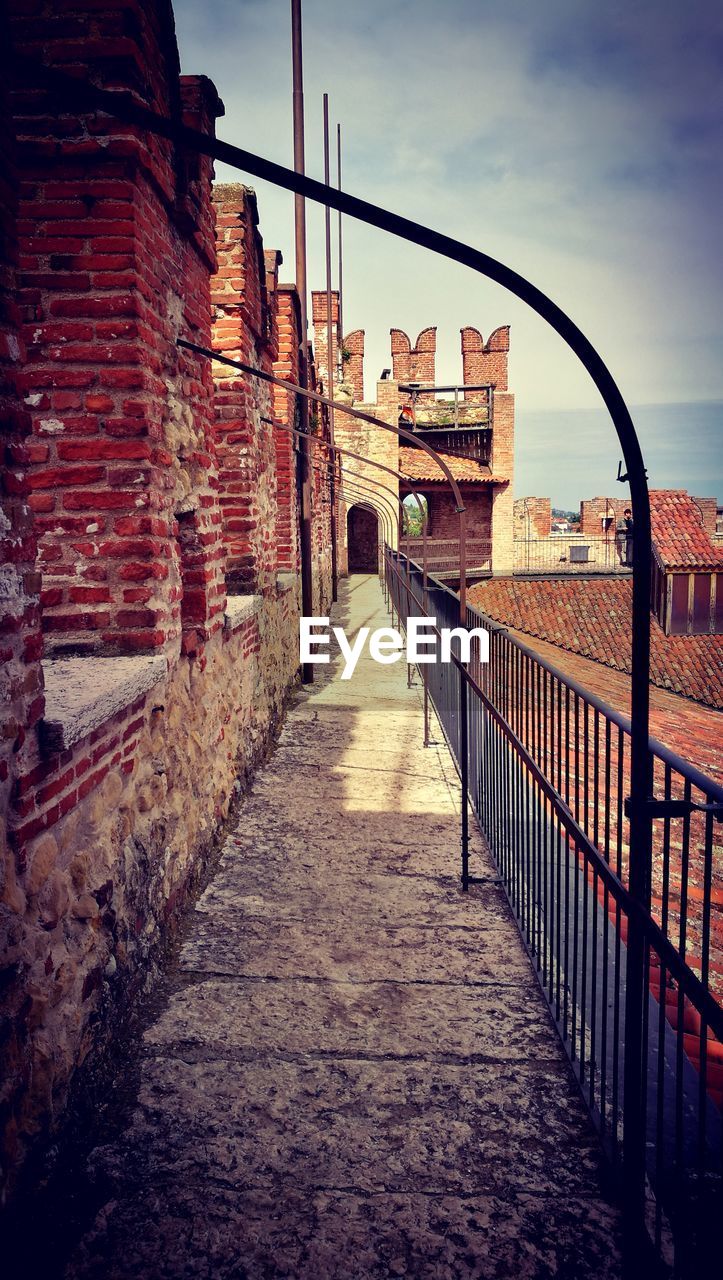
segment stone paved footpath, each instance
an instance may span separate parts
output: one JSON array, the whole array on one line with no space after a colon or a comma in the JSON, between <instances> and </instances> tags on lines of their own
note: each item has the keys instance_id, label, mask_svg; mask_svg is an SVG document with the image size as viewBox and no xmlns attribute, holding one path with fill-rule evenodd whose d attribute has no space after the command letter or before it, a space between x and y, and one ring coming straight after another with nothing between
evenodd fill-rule
<instances>
[{"instance_id":1,"label":"stone paved footpath","mask_svg":"<svg viewBox=\"0 0 723 1280\"><path fill-rule=\"evenodd\" d=\"M420 692L407 689L405 664L381 667L365 656L349 683L326 671L292 706L277 749L255 780L212 882L191 914L178 964L169 977L162 1005L141 1046L140 1090L126 1132L91 1155L91 1173L107 1190L107 1201L69 1263L67 1280L253 1280L257 1278L468 1277L617 1277L620 1273L618 1212L603 1196L594 1139L500 888L492 882L459 892L459 791L446 747L422 747ZM345 584L336 618L347 627L389 625L377 578L355 576ZM494 867L476 835L472 870L493 880Z\"/></svg>"}]
</instances>

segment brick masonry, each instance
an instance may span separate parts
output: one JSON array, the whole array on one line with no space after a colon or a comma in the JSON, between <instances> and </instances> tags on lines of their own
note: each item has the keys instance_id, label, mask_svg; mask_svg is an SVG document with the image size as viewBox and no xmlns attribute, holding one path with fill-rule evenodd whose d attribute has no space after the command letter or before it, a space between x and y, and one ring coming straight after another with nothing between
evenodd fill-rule
<instances>
[{"instance_id":1,"label":"brick masonry","mask_svg":"<svg viewBox=\"0 0 723 1280\"><path fill-rule=\"evenodd\" d=\"M461 340L463 371L463 381L465 385L481 385L492 384L499 392L508 391L509 326L501 326L492 333L486 343L478 329L471 327L461 328ZM467 391L464 398L471 401L482 400L483 392Z\"/></svg>"},{"instance_id":2,"label":"brick masonry","mask_svg":"<svg viewBox=\"0 0 723 1280\"><path fill-rule=\"evenodd\" d=\"M606 529L606 522L610 522L609 527L614 529L623 517L626 508L630 506L630 498L602 497L594 497L580 502L580 532L586 536L599 538L605 535Z\"/></svg>"},{"instance_id":3,"label":"brick masonry","mask_svg":"<svg viewBox=\"0 0 723 1280\"><path fill-rule=\"evenodd\" d=\"M168 142L144 140L134 129L98 116L89 123L61 113L30 85L16 93L13 104L21 163L18 290L27 353L22 390L32 418L35 454L29 480L43 575L43 623L49 650L115 648L123 653L159 647L181 634L181 576L175 519L179 508L192 509L196 536L207 546L218 544L214 567L208 552L202 582L193 565L194 619L206 632L221 624L223 593L215 466L211 448L212 383L207 361L179 351L174 342L181 332L207 345L210 340L209 276L215 262L210 187L211 161L178 153ZM97 5L77 3L75 59L86 56L100 84L129 83L142 100L159 110L177 109L189 124L210 130L222 107L209 80L179 76L167 7L135 3L101 12ZM65 67L72 51L51 17L26 20L26 5L10 4L12 30L18 50L37 54L40 40L45 63ZM156 74L170 55L174 58L172 75Z\"/></svg>"},{"instance_id":4,"label":"brick masonry","mask_svg":"<svg viewBox=\"0 0 723 1280\"><path fill-rule=\"evenodd\" d=\"M212 163L101 115L73 116L27 82L3 111L0 144L3 233L0 251L0 393L5 468L2 479L0 800L3 806L0 885L0 949L4 957L0 1018L7 1029L0 1052L0 1177L10 1190L35 1143L58 1129L80 1066L94 1071L137 991L153 980L158 957L206 866L239 787L265 749L298 671L299 560L296 449L284 425L294 424L294 397L232 374L176 347L178 335L237 354L258 367L298 379L300 335L296 291L278 283L279 253L263 249L252 191L221 186L211 202ZM10 1L13 44L50 65L74 66L99 84L128 90L153 107L209 132L222 108L210 80L180 76L170 6L163 0L76 0L60 25L53 8ZM323 611L330 598L330 511L326 476L315 475L312 495L315 607ZM71 667L90 707L88 724L71 732L70 690L62 683ZM53 702L47 719L44 672ZM149 678L122 683L128 670Z\"/></svg>"},{"instance_id":5,"label":"brick masonry","mask_svg":"<svg viewBox=\"0 0 723 1280\"><path fill-rule=\"evenodd\" d=\"M496 477L494 484L461 483L467 515L467 533L470 538L492 541L492 571L505 574L512 571L514 558L513 498L514 436L514 398L508 389L509 326L495 330L486 344L476 328L462 329L463 384L492 384L492 440L489 475ZM357 403L363 392L364 330L353 331L344 342L346 382L334 392L340 405L336 412L337 442L370 457L382 433L371 426L355 423L343 415L343 402L350 397L355 405L396 424L409 396L399 390L399 382L435 383L436 328L422 329L413 348L409 338L401 329L391 329L392 378L378 381L376 402L366 405ZM458 537L459 523L454 501L446 483L420 481L416 486L428 500L431 536L452 541ZM313 295L316 350L321 352L320 367L324 370L327 350L326 295L321 292ZM407 461L391 438L377 460L405 473ZM381 474L356 461L347 465L360 472L367 482L379 484ZM487 393L464 392L470 403L487 402ZM434 404L434 396L421 394L417 402L421 405ZM392 480L389 491L394 505L397 501L398 487ZM338 296L334 294L332 320L338 321ZM332 345L339 340L338 329L333 330Z\"/></svg>"},{"instance_id":6,"label":"brick masonry","mask_svg":"<svg viewBox=\"0 0 723 1280\"><path fill-rule=\"evenodd\" d=\"M551 530L551 502L549 498L532 496L514 499L514 540L524 540L546 538L550 536Z\"/></svg>"},{"instance_id":7,"label":"brick masonry","mask_svg":"<svg viewBox=\"0 0 723 1280\"><path fill-rule=\"evenodd\" d=\"M391 329L392 375L395 381L403 383L417 382L432 385L435 381L436 327L428 327L420 332L413 348L407 334L399 329ZM433 395L421 393L418 398L418 404L433 403L434 399Z\"/></svg>"},{"instance_id":8,"label":"brick masonry","mask_svg":"<svg viewBox=\"0 0 723 1280\"><path fill-rule=\"evenodd\" d=\"M214 365L215 397L215 426L221 508L227 557L226 582L231 590L266 590L274 580L277 566L275 517L276 501L276 451L271 387L219 363ZM258 226L258 211L254 192L240 185L216 185L213 196L216 215L217 270L212 282L213 346L219 352L271 374L278 355L278 334L274 304L276 262L270 263L271 297L267 285L267 265Z\"/></svg>"}]
</instances>

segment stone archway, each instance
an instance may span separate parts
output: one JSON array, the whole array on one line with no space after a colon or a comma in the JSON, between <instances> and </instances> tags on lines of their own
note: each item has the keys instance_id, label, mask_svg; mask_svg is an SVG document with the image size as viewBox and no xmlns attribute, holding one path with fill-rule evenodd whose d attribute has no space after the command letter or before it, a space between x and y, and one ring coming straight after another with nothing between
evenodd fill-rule
<instances>
[{"instance_id":1,"label":"stone archway","mask_svg":"<svg viewBox=\"0 0 723 1280\"><path fill-rule=\"evenodd\" d=\"M379 548L378 515L372 507L359 504L351 507L348 512L347 519L348 573L362 572L377 573L379 565Z\"/></svg>"}]
</instances>

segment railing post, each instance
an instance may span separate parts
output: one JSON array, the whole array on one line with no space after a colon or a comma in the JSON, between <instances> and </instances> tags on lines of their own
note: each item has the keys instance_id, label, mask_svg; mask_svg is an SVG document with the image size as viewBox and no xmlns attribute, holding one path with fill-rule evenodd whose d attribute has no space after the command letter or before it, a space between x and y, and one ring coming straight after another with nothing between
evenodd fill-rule
<instances>
[{"instance_id":1,"label":"railing post","mask_svg":"<svg viewBox=\"0 0 723 1280\"><path fill-rule=\"evenodd\" d=\"M469 885L469 857L468 772L468 689L465 669L459 666L460 696L459 704L460 720L459 747L460 757L461 805L461 852L462 872L461 879L463 892L467 892Z\"/></svg>"},{"instance_id":2,"label":"railing post","mask_svg":"<svg viewBox=\"0 0 723 1280\"><path fill-rule=\"evenodd\" d=\"M645 960L646 938L644 919L650 917L652 845L652 817L647 805L653 793L653 765L649 742L649 675L651 544L650 513L644 474L643 478L630 476L634 512L642 509L641 519L635 513L635 536L633 540L633 598L629 828L628 886L635 905L628 918L626 981L624 1088L623 1107L623 1173L625 1205L626 1252L630 1274L635 1273L648 1246L645 1236L646 1139L645 1086L647 1063L644 1058L644 1022L647 1018L646 965ZM643 489L644 503L635 490Z\"/></svg>"}]
</instances>

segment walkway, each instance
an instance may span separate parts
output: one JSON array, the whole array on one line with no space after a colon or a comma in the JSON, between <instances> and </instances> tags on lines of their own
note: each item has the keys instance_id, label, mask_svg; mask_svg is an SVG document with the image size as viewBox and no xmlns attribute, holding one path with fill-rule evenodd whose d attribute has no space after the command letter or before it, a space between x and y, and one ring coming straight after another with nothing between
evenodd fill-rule
<instances>
[{"instance_id":1,"label":"walkway","mask_svg":"<svg viewBox=\"0 0 723 1280\"><path fill-rule=\"evenodd\" d=\"M513 1277L618 1277L618 1214L601 1193L595 1143L500 888L488 881L463 896L459 890L458 792L445 747L422 748L419 691L407 691L404 664L380 667L365 656L349 683L326 674L294 704L275 755L257 777L215 877L197 905L159 1013L143 1039L138 1103L122 1139L93 1153L92 1172L107 1188L107 1203L69 1265L71 1280L254 1280L262 1278ZM346 629L388 624L376 578L357 576L346 585L338 613ZM493 868L477 837L473 871L493 878Z\"/></svg>"}]
</instances>

